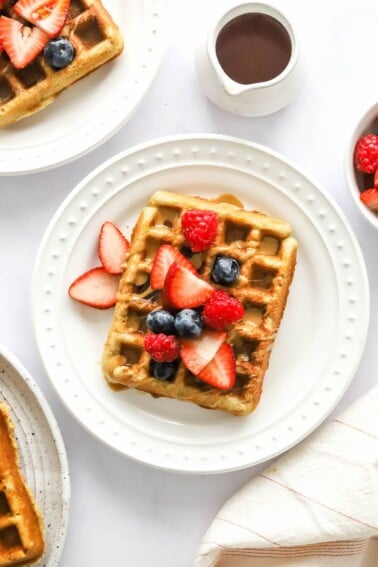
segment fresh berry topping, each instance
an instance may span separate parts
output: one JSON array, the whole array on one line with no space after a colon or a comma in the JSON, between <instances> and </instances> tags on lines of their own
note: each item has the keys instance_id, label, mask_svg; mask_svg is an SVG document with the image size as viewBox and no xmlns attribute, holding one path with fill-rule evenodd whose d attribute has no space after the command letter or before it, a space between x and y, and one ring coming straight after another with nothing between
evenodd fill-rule
<instances>
[{"instance_id":1,"label":"fresh berry topping","mask_svg":"<svg viewBox=\"0 0 378 567\"><path fill-rule=\"evenodd\" d=\"M220 285L227 286L231 285L236 281L240 274L240 266L237 260L233 258L225 256L217 256L213 264L212 271L211 273L213 281Z\"/></svg>"},{"instance_id":2,"label":"fresh berry topping","mask_svg":"<svg viewBox=\"0 0 378 567\"><path fill-rule=\"evenodd\" d=\"M236 378L236 367L234 354L232 348L229 344L225 343L220 348L211 362L202 370L198 376L199 379L219 389L228 390L232 389L235 384Z\"/></svg>"},{"instance_id":3,"label":"fresh berry topping","mask_svg":"<svg viewBox=\"0 0 378 567\"><path fill-rule=\"evenodd\" d=\"M153 360L151 362L151 372L154 377L159 380L169 380L175 377L178 367L178 361L169 362L165 362L161 363Z\"/></svg>"},{"instance_id":4,"label":"fresh berry topping","mask_svg":"<svg viewBox=\"0 0 378 567\"><path fill-rule=\"evenodd\" d=\"M66 67L71 64L74 58L76 53L74 48L72 44L66 38L58 37L49 41L44 50L44 56L46 61L52 68L57 69L61 69Z\"/></svg>"},{"instance_id":5,"label":"fresh berry topping","mask_svg":"<svg viewBox=\"0 0 378 567\"><path fill-rule=\"evenodd\" d=\"M102 226L100 232L98 246L98 252L99 258L105 270L109 273L114 274L118 274L122 273L122 265L125 259L125 255L129 248L129 243L117 227L111 222L107 221Z\"/></svg>"},{"instance_id":6,"label":"fresh berry topping","mask_svg":"<svg viewBox=\"0 0 378 567\"><path fill-rule=\"evenodd\" d=\"M203 328L203 323L202 316L198 312L191 309L184 309L177 314L174 320L174 324L176 332L182 337L187 338L194 338L198 337L201 333Z\"/></svg>"},{"instance_id":7,"label":"fresh berry topping","mask_svg":"<svg viewBox=\"0 0 378 567\"><path fill-rule=\"evenodd\" d=\"M190 261L182 255L178 249L168 244L164 244L159 247L155 256L151 274L151 289L162 289L164 286L165 279L169 269L173 263L175 263L188 269L193 273L197 272Z\"/></svg>"},{"instance_id":8,"label":"fresh berry topping","mask_svg":"<svg viewBox=\"0 0 378 567\"><path fill-rule=\"evenodd\" d=\"M368 207L371 211L378 213L378 188L376 187L364 190L360 195L360 199L362 203Z\"/></svg>"},{"instance_id":9,"label":"fresh berry topping","mask_svg":"<svg viewBox=\"0 0 378 567\"><path fill-rule=\"evenodd\" d=\"M203 316L205 323L210 327L217 330L223 330L230 324L235 322L244 316L244 306L234 297L233 297L226 292L221 290L218 290L213 293L204 305Z\"/></svg>"},{"instance_id":10,"label":"fresh berry topping","mask_svg":"<svg viewBox=\"0 0 378 567\"><path fill-rule=\"evenodd\" d=\"M2 16L0 18L0 42L10 59L14 67L18 69L24 68L35 59L45 46L49 38L44 32L37 28L32 28L25 26L17 20Z\"/></svg>"},{"instance_id":11,"label":"fresh berry topping","mask_svg":"<svg viewBox=\"0 0 378 567\"><path fill-rule=\"evenodd\" d=\"M175 333L175 328L174 324L175 320L174 316L166 310L157 310L148 314L146 321L147 328L151 330L154 333L162 333L166 335L171 335Z\"/></svg>"},{"instance_id":12,"label":"fresh berry topping","mask_svg":"<svg viewBox=\"0 0 378 567\"><path fill-rule=\"evenodd\" d=\"M13 6L16 13L23 18L38 27L52 38L58 35L63 28L66 21L70 3L70 0L20 0Z\"/></svg>"},{"instance_id":13,"label":"fresh berry topping","mask_svg":"<svg viewBox=\"0 0 378 567\"><path fill-rule=\"evenodd\" d=\"M171 362L179 357L180 346L175 336L171 335L166 335L162 333L158 334L146 334L144 340L144 346L146 350L156 362Z\"/></svg>"},{"instance_id":14,"label":"fresh berry topping","mask_svg":"<svg viewBox=\"0 0 378 567\"><path fill-rule=\"evenodd\" d=\"M355 163L356 167L359 171L364 172L371 174L375 173L378 167L378 136L373 134L368 134L359 139L356 145L355 152Z\"/></svg>"},{"instance_id":15,"label":"fresh berry topping","mask_svg":"<svg viewBox=\"0 0 378 567\"><path fill-rule=\"evenodd\" d=\"M192 210L187 210L182 216L181 221L183 234L187 241L190 245L193 252L201 252L210 247L214 240L217 232L218 224L217 214L212 211Z\"/></svg>"},{"instance_id":16,"label":"fresh berry topping","mask_svg":"<svg viewBox=\"0 0 378 567\"><path fill-rule=\"evenodd\" d=\"M68 292L71 298L81 303L100 309L106 309L115 305L116 301L116 293L118 288L119 278L106 272L103 267L97 267L86 272L74 281L69 288Z\"/></svg>"},{"instance_id":17,"label":"fresh berry topping","mask_svg":"<svg viewBox=\"0 0 378 567\"><path fill-rule=\"evenodd\" d=\"M223 332L219 332L209 329L205 329L201 336L197 339L181 339L181 349L180 353L183 363L188 370L197 376L209 363L215 356L217 352L226 339L227 334Z\"/></svg>"},{"instance_id":18,"label":"fresh berry topping","mask_svg":"<svg viewBox=\"0 0 378 567\"><path fill-rule=\"evenodd\" d=\"M178 309L193 308L203 305L208 298L215 290L208 283L201 279L186 268L174 263L170 268L166 277L165 286L168 301L173 307Z\"/></svg>"}]
</instances>

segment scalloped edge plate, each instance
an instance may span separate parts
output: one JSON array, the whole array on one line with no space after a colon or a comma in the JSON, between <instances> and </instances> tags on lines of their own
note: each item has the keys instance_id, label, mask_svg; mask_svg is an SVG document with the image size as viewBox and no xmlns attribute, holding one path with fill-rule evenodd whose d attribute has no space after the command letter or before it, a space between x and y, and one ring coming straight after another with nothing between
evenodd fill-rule
<instances>
[{"instance_id":1,"label":"scalloped edge plate","mask_svg":"<svg viewBox=\"0 0 378 567\"><path fill-rule=\"evenodd\" d=\"M192 135L161 139L139 146L117 156L103 164L81 182L64 201L52 220L41 243L35 266L32 284L33 319L38 345L44 365L55 389L67 407L85 428L111 447L132 458L150 465L174 471L197 473L224 472L244 468L272 458L302 440L322 422L336 405L352 380L364 347L369 319L369 295L367 275L362 255L356 240L338 207L305 175L281 156L262 147L236 138L208 135ZM244 419L202 409L192 404L164 399L155 400L149 395L133 390L115 393L106 385L101 373L101 353L113 312L93 310L70 300L67 293L68 285L79 274L97 264L96 245L99 227L106 220L112 220L128 233L151 193L158 188L212 196L232 192L249 208L255 208L290 221L299 243L298 263L287 306L265 379L262 399L256 411Z\"/></svg>"}]
</instances>

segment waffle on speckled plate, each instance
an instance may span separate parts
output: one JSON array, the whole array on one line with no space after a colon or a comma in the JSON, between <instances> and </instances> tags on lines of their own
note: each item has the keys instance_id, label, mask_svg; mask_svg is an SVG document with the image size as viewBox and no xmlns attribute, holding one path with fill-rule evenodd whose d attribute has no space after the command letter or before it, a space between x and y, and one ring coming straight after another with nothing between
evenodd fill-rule
<instances>
[{"instance_id":1,"label":"waffle on speckled plate","mask_svg":"<svg viewBox=\"0 0 378 567\"><path fill-rule=\"evenodd\" d=\"M119 30L100 0L71 0L63 29L59 32L58 36L68 40L74 49L74 59L63 68L56 68L51 66L44 55L43 47L37 56L25 66L17 69L10 60L5 50L0 56L0 127L5 127L42 109L54 101L59 93L77 81L120 54L123 48L123 40ZM15 12L15 3L7 0L0 0L0 5L3 4L2 15L27 25L24 30L36 29L32 25ZM41 42L46 41L42 36Z\"/></svg>"},{"instance_id":2,"label":"waffle on speckled plate","mask_svg":"<svg viewBox=\"0 0 378 567\"><path fill-rule=\"evenodd\" d=\"M20 473L17 448L14 436L14 427L9 414L9 409L5 403L0 403L0 567L6 567L16 565L24 565L32 563L40 559L44 551L44 544L42 524L42 520L31 495Z\"/></svg>"},{"instance_id":3,"label":"waffle on speckled plate","mask_svg":"<svg viewBox=\"0 0 378 567\"><path fill-rule=\"evenodd\" d=\"M291 235L291 227L285 222L260 213L247 211L229 202L217 202L185 195L159 191L152 196L148 205L142 211L134 229L118 291L115 312L103 354L103 371L110 385L117 387L136 388L154 395L189 401L205 408L218 409L237 415L245 415L254 410L259 401L271 351L284 310L296 262L297 242ZM227 329L227 341L232 347L236 361L236 380L232 389L226 391L214 387L194 376L181 362L173 380L158 380L151 375L151 358L144 348L147 314L162 307L162 293L150 287L150 277L156 252L162 244L169 244L186 254L197 270L200 278L212 285L216 289L224 289L244 306L245 316ZM188 245L182 233L181 220L183 214L189 210L215 211L218 219L217 234L211 246L204 253L188 254ZM236 259L240 265L240 276L231 287L222 287L213 282L211 272L215 258L222 254Z\"/></svg>"}]
</instances>

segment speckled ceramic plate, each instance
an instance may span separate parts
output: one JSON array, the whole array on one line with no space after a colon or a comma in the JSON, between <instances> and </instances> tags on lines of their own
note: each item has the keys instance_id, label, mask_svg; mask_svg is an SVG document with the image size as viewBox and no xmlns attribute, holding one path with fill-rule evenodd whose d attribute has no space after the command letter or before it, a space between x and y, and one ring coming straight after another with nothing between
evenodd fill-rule
<instances>
[{"instance_id":1,"label":"speckled ceramic plate","mask_svg":"<svg viewBox=\"0 0 378 567\"><path fill-rule=\"evenodd\" d=\"M49 169L71 161L83 155L101 144L124 125L141 102L156 75L163 57L165 46L166 0L103 0L103 3L119 26L125 40L125 48L121 56L92 73L59 95L55 102L42 111L0 131L0 175L9 175L35 172Z\"/></svg>"},{"instance_id":2,"label":"speckled ceramic plate","mask_svg":"<svg viewBox=\"0 0 378 567\"><path fill-rule=\"evenodd\" d=\"M70 484L67 460L64 446L58 426L44 397L36 384L23 366L4 346L0 345L0 400L6 402L11 409L11 416L15 426L15 432L18 445L22 470L27 483L35 498L43 518L46 547L44 556L35 567L58 567L64 544L68 525L70 496Z\"/></svg>"},{"instance_id":3,"label":"speckled ceramic plate","mask_svg":"<svg viewBox=\"0 0 378 567\"><path fill-rule=\"evenodd\" d=\"M170 470L206 473L227 471L249 466L270 458L289 448L314 430L336 405L352 379L364 346L369 316L369 294L365 266L356 240L338 207L306 176L280 156L258 146L233 138L203 135L160 140L136 148L117 156L97 169L70 194L54 217L43 239L36 263L32 288L33 316L37 339L42 358L53 385L68 408L88 430L115 449L137 460ZM192 404L166 399L157 399L138 391L113 392L107 385L101 374L101 359L103 346L112 317L112 310L100 311L80 305L69 298L67 292L70 283L80 274L99 263L96 252L99 229L104 220L112 220L129 235L137 217L152 193L157 188L211 197L224 193L233 193L250 209L257 209L285 219L291 224L299 245L298 263L287 306L265 379L261 403L253 414L242 418L200 408Z\"/></svg>"}]
</instances>

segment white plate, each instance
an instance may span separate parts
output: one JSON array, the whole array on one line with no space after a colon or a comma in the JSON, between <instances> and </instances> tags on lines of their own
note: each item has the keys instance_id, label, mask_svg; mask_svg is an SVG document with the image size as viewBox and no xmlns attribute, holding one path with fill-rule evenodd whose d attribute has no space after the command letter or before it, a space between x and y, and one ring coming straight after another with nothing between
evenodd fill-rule
<instances>
[{"instance_id":1,"label":"white plate","mask_svg":"<svg viewBox=\"0 0 378 567\"><path fill-rule=\"evenodd\" d=\"M56 421L42 393L27 371L21 364L4 346L0 345L0 400L6 402L11 407L11 416L14 423L23 474L43 516L46 547L44 556L34 567L57 567L64 545L68 525L70 496L70 484L68 467L64 444Z\"/></svg>"},{"instance_id":2,"label":"white plate","mask_svg":"<svg viewBox=\"0 0 378 567\"><path fill-rule=\"evenodd\" d=\"M213 473L243 468L273 457L301 440L320 424L338 402L352 379L364 347L369 315L369 294L365 266L355 238L335 204L305 176L279 156L264 148L233 138L203 135L159 140L124 153L105 163L82 182L63 203L53 219L42 241L36 263L32 287L33 315L38 345L50 379L67 407L89 431L120 452L151 465L177 471ZM140 211L157 188L213 196L222 193L233 193L243 201L247 208L255 208L283 218L290 222L299 243L298 263L285 314L266 377L262 400L256 412L244 419L202 409L191 404L165 399L157 399L137 391L112 392L102 378L100 364L103 345L112 316L112 311L101 312L73 302L67 295L68 286L79 274L99 263L96 254L97 237L102 221L112 220L129 234Z\"/></svg>"},{"instance_id":3,"label":"white plate","mask_svg":"<svg viewBox=\"0 0 378 567\"><path fill-rule=\"evenodd\" d=\"M49 169L76 159L98 146L116 132L129 118L140 102L150 86L158 70L163 54L165 43L166 0L103 0L104 5L120 28L125 41L125 48L121 56L97 70L62 93L55 102L44 110L9 127L0 131L0 175L30 173Z\"/></svg>"}]
</instances>

